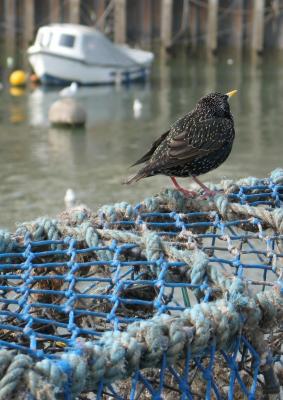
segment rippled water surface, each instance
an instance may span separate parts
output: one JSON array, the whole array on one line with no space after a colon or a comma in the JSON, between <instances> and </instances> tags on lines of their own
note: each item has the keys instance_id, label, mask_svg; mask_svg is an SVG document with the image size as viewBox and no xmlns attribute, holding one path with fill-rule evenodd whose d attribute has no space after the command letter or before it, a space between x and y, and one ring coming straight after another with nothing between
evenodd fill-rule
<instances>
[{"instance_id":1,"label":"rippled water surface","mask_svg":"<svg viewBox=\"0 0 283 400\"><path fill-rule=\"evenodd\" d=\"M0 95L0 118L1 124L0 147L0 180L1 196L0 227L14 229L15 223L45 215L54 216L64 208L63 199L67 188L74 188L79 201L93 208L108 203L125 200L135 202L170 185L169 179L165 177L150 178L131 186L121 184L124 178L133 172L127 167L145 152L152 141L167 129L175 119L193 108L196 101L203 95L213 90L226 91L237 88L240 92L231 101L236 127L236 139L231 156L220 168L203 177L203 180L239 177L248 175L265 176L275 167L282 166L283 88L283 62L277 56L266 57L261 65L256 66L242 60L235 59L233 65L228 65L227 58L223 56L214 63L182 57L166 62L156 61L150 82L146 86L81 88L77 96L87 111L88 121L86 128L82 130L55 129L48 125L48 108L58 97L58 90L28 89L11 93L4 89ZM143 105L140 118L133 116L133 99L139 99ZM185 186L190 180L182 180Z\"/></svg>"}]
</instances>

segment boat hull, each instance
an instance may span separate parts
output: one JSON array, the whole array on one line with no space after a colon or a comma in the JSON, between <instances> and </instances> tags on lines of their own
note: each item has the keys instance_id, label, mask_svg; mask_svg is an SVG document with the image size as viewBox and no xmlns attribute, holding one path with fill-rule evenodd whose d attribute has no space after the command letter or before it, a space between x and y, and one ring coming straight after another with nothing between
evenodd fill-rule
<instances>
[{"instance_id":1,"label":"boat hull","mask_svg":"<svg viewBox=\"0 0 283 400\"><path fill-rule=\"evenodd\" d=\"M62 56L55 54L40 51L33 53L29 53L29 60L36 74L44 85L65 85L72 82L76 82L81 85L95 85L104 84L127 83L140 80L145 81L150 71L150 64L138 65L127 69L109 65L97 65L87 63L83 60Z\"/></svg>"}]
</instances>

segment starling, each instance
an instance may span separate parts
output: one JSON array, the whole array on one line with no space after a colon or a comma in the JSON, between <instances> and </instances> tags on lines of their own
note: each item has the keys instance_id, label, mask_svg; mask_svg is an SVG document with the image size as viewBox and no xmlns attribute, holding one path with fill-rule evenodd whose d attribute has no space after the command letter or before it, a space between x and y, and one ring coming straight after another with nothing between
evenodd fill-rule
<instances>
[{"instance_id":1,"label":"starling","mask_svg":"<svg viewBox=\"0 0 283 400\"><path fill-rule=\"evenodd\" d=\"M198 176L204 174L220 166L227 158L231 151L235 134L234 127L233 117L230 110L228 99L237 93L236 89L232 91L224 94L218 92L209 94L199 100L195 108L190 112L176 121L170 128L153 143L149 151L137 161L134 165L145 163L145 165L133 176L126 181L127 185L140 179L160 174L162 174L170 177L175 187L189 197L196 193L180 187L175 177L190 177L201 186L207 196L215 194L196 178Z\"/></svg>"}]
</instances>

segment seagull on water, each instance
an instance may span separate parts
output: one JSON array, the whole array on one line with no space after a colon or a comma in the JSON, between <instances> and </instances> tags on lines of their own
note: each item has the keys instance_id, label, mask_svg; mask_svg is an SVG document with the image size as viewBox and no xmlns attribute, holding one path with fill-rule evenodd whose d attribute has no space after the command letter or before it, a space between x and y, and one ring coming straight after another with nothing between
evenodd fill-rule
<instances>
[{"instance_id":1,"label":"seagull on water","mask_svg":"<svg viewBox=\"0 0 283 400\"><path fill-rule=\"evenodd\" d=\"M133 112L134 116L136 119L140 117L142 112L143 105L141 101L139 99L135 99L133 103Z\"/></svg>"},{"instance_id":2,"label":"seagull on water","mask_svg":"<svg viewBox=\"0 0 283 400\"><path fill-rule=\"evenodd\" d=\"M66 210L67 209L74 207L76 203L76 195L73 189L69 188L68 188L65 195L64 200L66 206Z\"/></svg>"},{"instance_id":3,"label":"seagull on water","mask_svg":"<svg viewBox=\"0 0 283 400\"><path fill-rule=\"evenodd\" d=\"M75 96L78 90L78 83L76 82L72 82L70 86L63 88L59 93L60 96L63 97L71 97Z\"/></svg>"}]
</instances>

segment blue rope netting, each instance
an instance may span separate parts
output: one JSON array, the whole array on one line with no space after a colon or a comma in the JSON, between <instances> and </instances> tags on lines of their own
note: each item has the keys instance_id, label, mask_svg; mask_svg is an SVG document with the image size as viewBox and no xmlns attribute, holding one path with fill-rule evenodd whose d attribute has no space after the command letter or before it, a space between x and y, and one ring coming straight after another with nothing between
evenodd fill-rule
<instances>
[{"instance_id":1,"label":"blue rope netting","mask_svg":"<svg viewBox=\"0 0 283 400\"><path fill-rule=\"evenodd\" d=\"M100 208L96 214L83 206L67 210L56 219L44 218L19 225L15 234L0 231L0 399L88 399L95 394L97 399L227 399L241 398L256 399L263 394L278 393L282 366L281 356L283 303L282 263L283 255L283 210L281 206L283 198L283 169L275 169L267 179L247 178L236 181L227 180L209 187L220 192L212 199L203 199L200 195L188 200L178 191L169 188L160 194L146 199L135 207L125 202Z\"/></svg>"}]
</instances>

